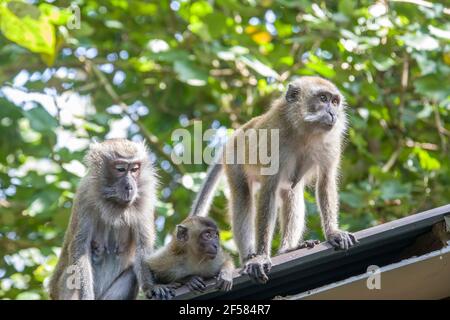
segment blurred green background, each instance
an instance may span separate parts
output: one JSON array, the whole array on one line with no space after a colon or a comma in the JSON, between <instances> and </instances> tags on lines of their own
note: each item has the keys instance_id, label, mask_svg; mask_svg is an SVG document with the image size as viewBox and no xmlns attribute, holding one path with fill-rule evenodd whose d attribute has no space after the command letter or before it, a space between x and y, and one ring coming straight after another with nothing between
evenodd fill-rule
<instances>
[{"instance_id":1,"label":"blurred green background","mask_svg":"<svg viewBox=\"0 0 450 320\"><path fill-rule=\"evenodd\" d=\"M171 132L179 127L192 130L195 120L202 120L203 129L218 128L216 140L225 137L227 132L268 109L271 100L278 96L288 81L300 75L321 75L336 83L347 98L350 126L342 164L341 191L341 223L344 229L355 231L450 202L449 137L450 133L450 4L446 1L311 1L303 0L127 1L123 0L35 1L0 1L0 298L23 299L47 299L43 285L54 267L68 221L75 190L85 170L81 160L90 141L113 137L148 140L161 180L157 212L158 246L167 241L167 235L186 215L206 169L206 165L175 165L169 156L178 143L172 141ZM212 208L212 215L220 224L224 244L231 252L235 251L228 222L225 189L222 184ZM309 237L323 239L313 193L307 191Z\"/></svg>"}]
</instances>

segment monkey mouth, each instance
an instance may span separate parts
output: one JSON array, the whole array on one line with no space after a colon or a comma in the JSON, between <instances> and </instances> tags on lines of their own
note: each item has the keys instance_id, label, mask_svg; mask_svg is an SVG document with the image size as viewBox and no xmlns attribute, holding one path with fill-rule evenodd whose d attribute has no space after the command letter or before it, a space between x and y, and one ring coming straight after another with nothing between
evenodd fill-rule
<instances>
[{"instance_id":1,"label":"monkey mouth","mask_svg":"<svg viewBox=\"0 0 450 320\"><path fill-rule=\"evenodd\" d=\"M208 251L210 252L205 252L205 256L210 259L212 260L213 258L214 260L217 255L217 252Z\"/></svg>"},{"instance_id":2,"label":"monkey mouth","mask_svg":"<svg viewBox=\"0 0 450 320\"><path fill-rule=\"evenodd\" d=\"M325 130L331 130L334 126L336 122L334 121L330 121L326 120L321 122L322 128Z\"/></svg>"},{"instance_id":3,"label":"monkey mouth","mask_svg":"<svg viewBox=\"0 0 450 320\"><path fill-rule=\"evenodd\" d=\"M117 203L123 206L128 206L132 205L136 197L132 196L130 196L124 195L126 196L122 196L115 199Z\"/></svg>"},{"instance_id":4,"label":"monkey mouth","mask_svg":"<svg viewBox=\"0 0 450 320\"><path fill-rule=\"evenodd\" d=\"M135 198L136 200L136 195L132 192L125 192L121 198L121 199L125 204L129 204L133 202L134 202Z\"/></svg>"}]
</instances>

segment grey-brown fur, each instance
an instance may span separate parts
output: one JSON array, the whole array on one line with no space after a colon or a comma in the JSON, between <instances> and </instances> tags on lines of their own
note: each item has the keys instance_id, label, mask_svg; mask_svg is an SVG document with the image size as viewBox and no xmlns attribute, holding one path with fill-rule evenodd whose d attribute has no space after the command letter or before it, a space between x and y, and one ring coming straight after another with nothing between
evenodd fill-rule
<instances>
[{"instance_id":1,"label":"grey-brown fur","mask_svg":"<svg viewBox=\"0 0 450 320\"><path fill-rule=\"evenodd\" d=\"M74 202L70 221L65 237L60 257L49 284L49 294L51 299L135 299L139 288L145 284L149 276L143 268L144 258L153 251L155 233L154 228L154 208L156 201L156 192L157 178L148 157L147 150L143 143L136 143L123 139L114 139L99 143L93 143L84 159L89 171L81 181ZM120 205L105 196L101 191L106 183L105 166L112 160L121 158L140 161L140 177L136 180L138 188L135 200L127 205ZM80 287L73 286L75 279L80 279Z\"/></svg>"},{"instance_id":2,"label":"grey-brown fur","mask_svg":"<svg viewBox=\"0 0 450 320\"><path fill-rule=\"evenodd\" d=\"M264 114L251 120L237 130L226 145L222 163L218 163L208 171L216 173L211 182L208 176L204 184L216 185L217 171L224 169L230 188L230 206L235 241L239 250L241 261L245 264L243 271L256 281L264 283L268 280L267 274L271 267L271 245L276 222L277 210L281 206L280 221L282 235L280 253L296 249L302 245L305 222L305 209L303 196L304 186L316 180L316 197L321 216L323 231L328 241L336 248L346 249L356 243L354 236L338 229L338 199L337 184L343 136L347 126L344 97L332 83L319 77L301 77L290 84L285 94L273 103L272 108ZM244 137L248 129L279 129L279 171L273 175L260 175L261 164L251 164L248 159L252 145ZM225 156L239 153L244 148L246 159L245 164L230 163ZM203 194L198 194L197 207L202 208L198 213L204 215L207 210L202 205ZM208 189L202 192L209 195L213 192ZM324 96L329 100L318 101ZM241 140L246 143L240 144L234 142Z\"/></svg>"},{"instance_id":3,"label":"grey-brown fur","mask_svg":"<svg viewBox=\"0 0 450 320\"><path fill-rule=\"evenodd\" d=\"M146 294L148 298L161 299L171 299L175 294L174 289L181 284L186 284L192 290L201 291L205 289L204 279L216 277L216 287L221 290L231 290L233 280L232 275L234 268L233 262L229 256L219 245L217 248L217 252L214 258L208 258L198 246L199 236L201 232L208 228L217 230L217 227L213 220L205 217L194 216L190 216L183 221L177 228L184 227L189 234L188 240L180 240L177 236L177 230L174 234L170 243L159 249L147 259L147 266L153 277L153 281L148 284Z\"/></svg>"}]
</instances>

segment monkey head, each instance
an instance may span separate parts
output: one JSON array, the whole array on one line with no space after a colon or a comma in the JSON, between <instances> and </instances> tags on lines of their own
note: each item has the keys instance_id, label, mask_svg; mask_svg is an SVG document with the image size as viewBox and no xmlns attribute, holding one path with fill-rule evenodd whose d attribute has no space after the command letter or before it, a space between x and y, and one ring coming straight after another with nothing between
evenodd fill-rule
<instances>
[{"instance_id":1,"label":"monkey head","mask_svg":"<svg viewBox=\"0 0 450 320\"><path fill-rule=\"evenodd\" d=\"M148 170L150 166L145 145L142 143L137 143L124 139L112 139L99 143L95 143L91 145L85 160L89 168L92 178L92 183L97 185L97 188L103 199L114 202L119 205L126 206L132 205L139 196L140 188L150 177L146 173L141 174L143 170Z\"/></svg>"},{"instance_id":2,"label":"monkey head","mask_svg":"<svg viewBox=\"0 0 450 320\"><path fill-rule=\"evenodd\" d=\"M345 122L342 118L344 110L343 96L333 83L320 77L308 77L299 78L289 84L285 95L286 105L289 113L303 122L306 126L325 131L330 130L339 122Z\"/></svg>"},{"instance_id":3,"label":"monkey head","mask_svg":"<svg viewBox=\"0 0 450 320\"><path fill-rule=\"evenodd\" d=\"M176 232L176 241L186 248L190 254L201 259L205 258L212 259L216 257L220 247L219 238L219 232L217 226L213 220L209 218L196 216L191 216L184 220L181 224L177 225Z\"/></svg>"}]
</instances>

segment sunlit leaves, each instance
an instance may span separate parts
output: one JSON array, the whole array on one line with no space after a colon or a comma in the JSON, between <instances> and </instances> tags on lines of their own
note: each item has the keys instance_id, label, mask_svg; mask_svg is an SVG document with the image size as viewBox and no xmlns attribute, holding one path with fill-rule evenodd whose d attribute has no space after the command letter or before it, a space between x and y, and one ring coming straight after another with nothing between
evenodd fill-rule
<instances>
[{"instance_id":1,"label":"sunlit leaves","mask_svg":"<svg viewBox=\"0 0 450 320\"><path fill-rule=\"evenodd\" d=\"M308 55L308 60L305 64L306 68L307 68L311 71L310 74L318 74L324 77L328 78L332 78L335 76L335 72L332 66L326 63L322 60L316 56L312 54Z\"/></svg>"},{"instance_id":2,"label":"sunlit leaves","mask_svg":"<svg viewBox=\"0 0 450 320\"><path fill-rule=\"evenodd\" d=\"M6 3L2 3L0 6L0 25L2 33L10 40L19 44L34 52L43 53L50 55L55 55L55 33L54 26L45 17L41 17L38 19L34 19L28 15L22 18L22 19L18 17L8 9Z\"/></svg>"},{"instance_id":3,"label":"sunlit leaves","mask_svg":"<svg viewBox=\"0 0 450 320\"><path fill-rule=\"evenodd\" d=\"M260 28L253 26L249 26L247 27L246 27L245 31L252 39L254 41L258 44L265 44L269 43L272 39L272 37L270 33L264 30L260 30Z\"/></svg>"},{"instance_id":4,"label":"sunlit leaves","mask_svg":"<svg viewBox=\"0 0 450 320\"><path fill-rule=\"evenodd\" d=\"M417 92L429 98L437 100L437 101L446 99L449 95L450 86L450 82L448 81L448 77L443 77L440 75L428 75L418 79L414 82L414 86Z\"/></svg>"},{"instance_id":5,"label":"sunlit leaves","mask_svg":"<svg viewBox=\"0 0 450 320\"><path fill-rule=\"evenodd\" d=\"M23 111L25 116L30 122L31 128L36 131L43 133L53 132L54 129L58 124L57 120L53 116L49 114L47 110L40 105L38 105L33 108L27 111Z\"/></svg>"},{"instance_id":6,"label":"sunlit leaves","mask_svg":"<svg viewBox=\"0 0 450 320\"><path fill-rule=\"evenodd\" d=\"M372 63L377 70L382 71L386 71L396 64L395 60L389 57L382 56L380 60L373 60Z\"/></svg>"},{"instance_id":7,"label":"sunlit leaves","mask_svg":"<svg viewBox=\"0 0 450 320\"><path fill-rule=\"evenodd\" d=\"M238 58L240 60L249 67L261 75L267 77L277 78L280 76L274 70L260 61L254 57L250 55L244 55Z\"/></svg>"},{"instance_id":8,"label":"sunlit leaves","mask_svg":"<svg viewBox=\"0 0 450 320\"><path fill-rule=\"evenodd\" d=\"M405 43L405 44L419 51L423 50L428 51L434 50L438 48L439 48L439 42L433 37L429 35L420 33L415 33L417 34L410 34L403 36L399 38L406 42Z\"/></svg>"},{"instance_id":9,"label":"sunlit leaves","mask_svg":"<svg viewBox=\"0 0 450 320\"><path fill-rule=\"evenodd\" d=\"M427 171L431 171L440 169L441 165L438 159L434 158L430 153L425 150L416 147L415 149L414 147L414 154L416 154L419 159L419 162L422 169Z\"/></svg>"},{"instance_id":10,"label":"sunlit leaves","mask_svg":"<svg viewBox=\"0 0 450 320\"><path fill-rule=\"evenodd\" d=\"M380 189L381 193L381 199L386 200L391 200L408 197L410 194L411 189L411 185L409 184L403 184L397 180L390 180L383 183L382 184Z\"/></svg>"},{"instance_id":11,"label":"sunlit leaves","mask_svg":"<svg viewBox=\"0 0 450 320\"><path fill-rule=\"evenodd\" d=\"M70 15L67 11L61 10L49 4L42 4L39 9L32 5L23 2L13 1L3 1L0 5L0 29L6 38L34 52L42 54L44 61L51 65L54 61L57 49L57 42L55 25L61 25L67 22Z\"/></svg>"},{"instance_id":12,"label":"sunlit leaves","mask_svg":"<svg viewBox=\"0 0 450 320\"><path fill-rule=\"evenodd\" d=\"M175 61L174 66L174 70L177 74L179 79L184 82L190 85L195 86L202 86L206 85L208 78L208 74L194 63L190 61L186 60L179 61Z\"/></svg>"}]
</instances>

